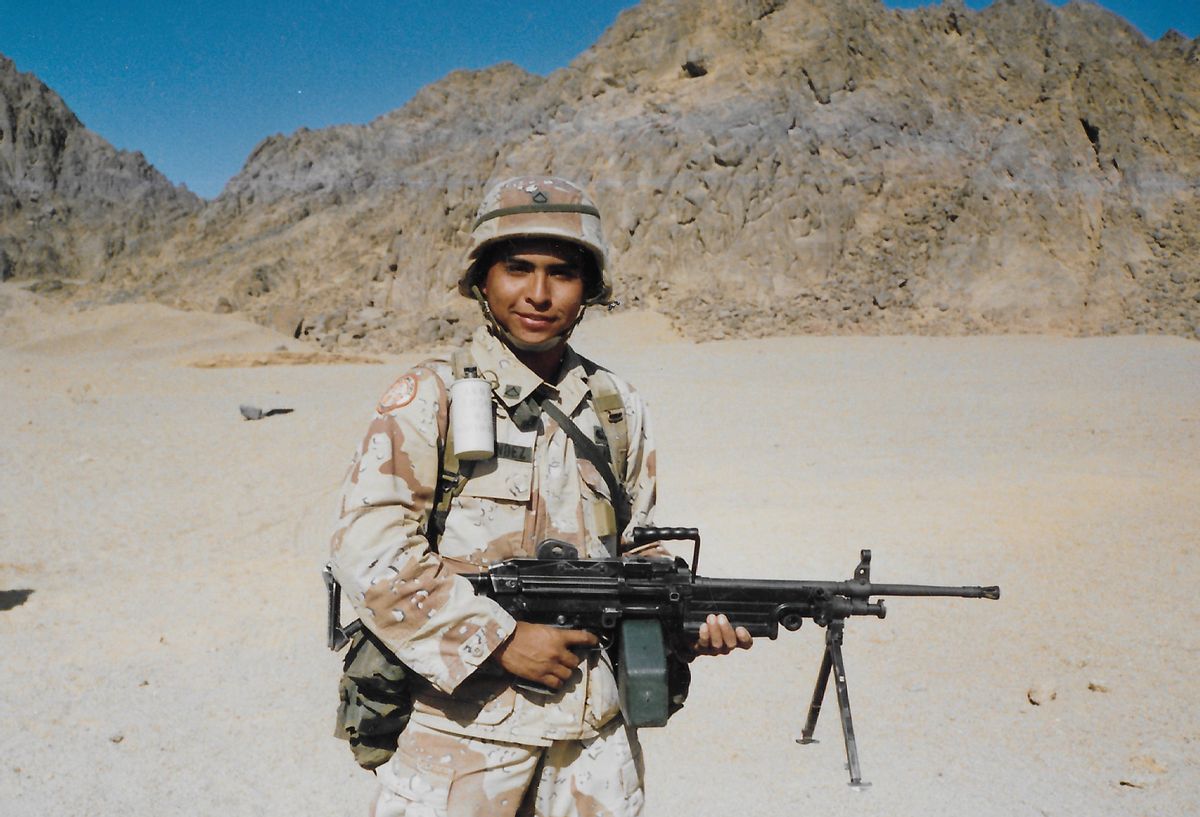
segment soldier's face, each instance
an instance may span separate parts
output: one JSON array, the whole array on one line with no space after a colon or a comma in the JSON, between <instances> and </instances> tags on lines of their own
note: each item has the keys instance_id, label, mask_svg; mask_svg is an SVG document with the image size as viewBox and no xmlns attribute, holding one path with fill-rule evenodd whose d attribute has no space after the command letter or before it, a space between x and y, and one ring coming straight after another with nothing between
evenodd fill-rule
<instances>
[{"instance_id":1,"label":"soldier's face","mask_svg":"<svg viewBox=\"0 0 1200 817\"><path fill-rule=\"evenodd\" d=\"M488 266L482 290L494 317L507 331L523 343L536 344L561 335L575 322L583 305L585 286L583 264L578 251L571 245L553 241L532 239L516 243L506 252L500 254Z\"/></svg>"}]
</instances>

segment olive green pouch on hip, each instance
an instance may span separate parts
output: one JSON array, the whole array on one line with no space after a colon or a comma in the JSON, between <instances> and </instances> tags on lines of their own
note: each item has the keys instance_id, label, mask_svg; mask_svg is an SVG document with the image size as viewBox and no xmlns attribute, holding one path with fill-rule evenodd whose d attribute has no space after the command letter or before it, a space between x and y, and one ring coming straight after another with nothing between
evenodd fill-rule
<instances>
[{"instance_id":1,"label":"olive green pouch on hip","mask_svg":"<svg viewBox=\"0 0 1200 817\"><path fill-rule=\"evenodd\" d=\"M399 736L407 724L412 711L411 680L407 669L369 630L360 626L352 636L344 663L344 671L339 686L339 704L334 736L347 740L358 764L371 771L386 762L395 751Z\"/></svg>"}]
</instances>

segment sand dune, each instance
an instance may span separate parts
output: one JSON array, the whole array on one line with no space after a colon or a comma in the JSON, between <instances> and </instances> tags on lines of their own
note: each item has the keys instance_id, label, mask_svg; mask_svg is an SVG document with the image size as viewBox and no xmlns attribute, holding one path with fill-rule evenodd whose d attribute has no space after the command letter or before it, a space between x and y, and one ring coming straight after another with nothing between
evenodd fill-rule
<instances>
[{"instance_id":1,"label":"sand dune","mask_svg":"<svg viewBox=\"0 0 1200 817\"><path fill-rule=\"evenodd\" d=\"M853 620L846 629L848 673L867 791L849 789L833 706L823 713L816 746L795 745L819 661L822 631L810 626L737 657L697 665L692 700L666 730L646 730L650 813L657 815L820 813L865 815L1188 814L1200 810L1196 745L1200 606L1191 583L1200 573L1200 343L1164 337L789 338L692 344L651 316L622 315L585 322L577 346L636 382L652 404L661 448L661 522L701 526L705 575L848 578L862 547L873 548L876 581L1001 584L1000 602L896 600L886 620ZM0 350L3 504L0 520L0 747L3 814L363 815L374 783L329 734L339 660L324 650L321 564L337 484L376 397L419 352L376 364L195 368L197 359L300 350L284 337L231 318L129 304L74 315L57 311L4 286ZM240 403L295 411L253 423L241 419Z\"/></svg>"}]
</instances>

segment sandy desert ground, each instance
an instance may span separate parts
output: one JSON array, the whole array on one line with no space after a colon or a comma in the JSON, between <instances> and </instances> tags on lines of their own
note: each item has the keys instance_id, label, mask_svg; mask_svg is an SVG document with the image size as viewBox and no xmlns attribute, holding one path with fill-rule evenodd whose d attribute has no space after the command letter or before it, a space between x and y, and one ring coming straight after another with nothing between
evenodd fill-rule
<instances>
[{"instance_id":1,"label":"sandy desert ground","mask_svg":"<svg viewBox=\"0 0 1200 817\"><path fill-rule=\"evenodd\" d=\"M875 581L1002 585L1001 601L895 600L885 620L854 620L847 626L846 657L866 790L848 788L835 710L827 705L814 745L796 745L823 646L821 629L808 626L736 657L697 664L691 701L666 729L644 731L651 815L1179 815L1200 813L1200 538L1200 343L1169 337L791 338L694 344L677 339L658 317L626 314L585 322L576 345L637 383L652 404L660 443L660 522L701 527L704 575L848 579L862 547L873 548ZM295 342L232 318L126 304L80 314L62 314L6 283L0 289L2 512L0 519L0 813L7 815L364 815L374 784L330 733L339 659L324 649L321 565L337 485L376 398L415 354L364 364L197 368L190 363L266 356ZM295 411L249 423L237 411L241 402Z\"/></svg>"}]
</instances>

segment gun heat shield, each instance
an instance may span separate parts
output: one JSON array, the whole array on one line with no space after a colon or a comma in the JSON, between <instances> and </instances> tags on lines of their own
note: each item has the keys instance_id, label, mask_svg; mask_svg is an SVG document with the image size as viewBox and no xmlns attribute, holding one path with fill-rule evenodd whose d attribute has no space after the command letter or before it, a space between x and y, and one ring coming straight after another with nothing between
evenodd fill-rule
<instances>
[{"instance_id":1,"label":"gun heat shield","mask_svg":"<svg viewBox=\"0 0 1200 817\"><path fill-rule=\"evenodd\" d=\"M491 383L468 372L468 376L457 380L450 386L450 432L453 442L454 454L458 459L466 461L491 459L495 452L495 433Z\"/></svg>"}]
</instances>

